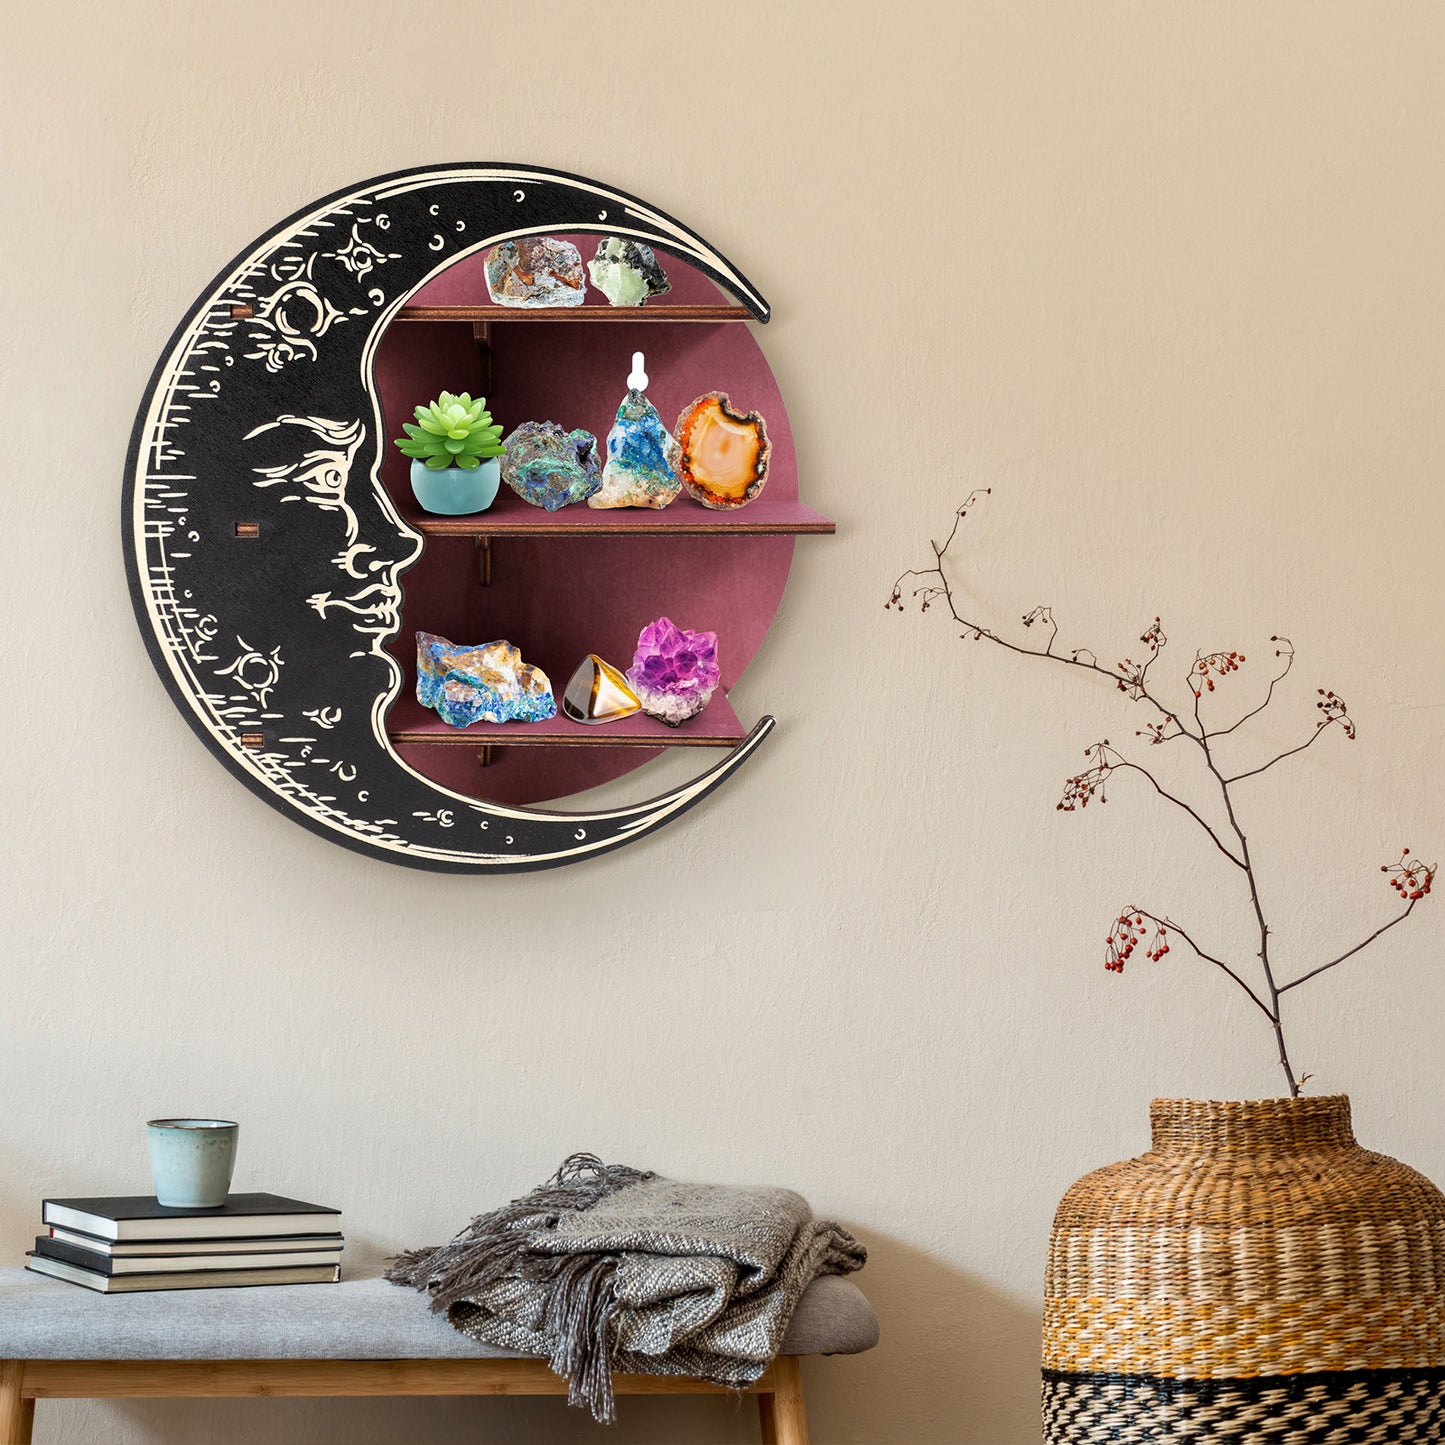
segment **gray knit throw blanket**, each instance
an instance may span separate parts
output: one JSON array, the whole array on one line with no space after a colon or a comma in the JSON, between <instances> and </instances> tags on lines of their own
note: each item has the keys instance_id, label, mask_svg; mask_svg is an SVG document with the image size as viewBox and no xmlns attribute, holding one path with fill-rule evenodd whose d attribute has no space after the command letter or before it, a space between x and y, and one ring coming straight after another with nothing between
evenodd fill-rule
<instances>
[{"instance_id":1,"label":"gray knit throw blanket","mask_svg":"<svg viewBox=\"0 0 1445 1445\"><path fill-rule=\"evenodd\" d=\"M547 1360L569 1383L569 1403L588 1406L599 1421L616 1419L611 1372L693 1376L738 1389L760 1378L780 1347L792 1313L807 1286L820 1274L853 1272L865 1264L866 1249L836 1224L814 1220L806 1200L788 1189L679 1183L582 1153L569 1157L551 1180L524 1197L479 1218L446 1245L408 1252L396 1259L385 1278L425 1291L459 1331L478 1341Z\"/></svg>"}]
</instances>

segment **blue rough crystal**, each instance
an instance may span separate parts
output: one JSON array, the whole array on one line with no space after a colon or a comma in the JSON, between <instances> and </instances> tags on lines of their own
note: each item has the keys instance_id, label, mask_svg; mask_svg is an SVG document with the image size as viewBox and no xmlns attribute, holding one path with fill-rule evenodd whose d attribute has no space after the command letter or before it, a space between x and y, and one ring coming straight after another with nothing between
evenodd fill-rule
<instances>
[{"instance_id":1,"label":"blue rough crystal","mask_svg":"<svg viewBox=\"0 0 1445 1445\"><path fill-rule=\"evenodd\" d=\"M660 509L672 502L682 488L677 473L681 447L663 423L657 411L641 392L631 388L619 407L614 425L607 438L607 460L603 469L601 489L587 499L589 507L601 509L633 506Z\"/></svg>"},{"instance_id":2,"label":"blue rough crystal","mask_svg":"<svg viewBox=\"0 0 1445 1445\"><path fill-rule=\"evenodd\" d=\"M455 727L464 727L481 720L495 723L543 721L556 716L556 706L548 677L540 669L524 663L519 650L504 639L470 647L458 646L441 636L420 631L416 633L417 651L417 698L425 706L435 708L442 720Z\"/></svg>"},{"instance_id":3,"label":"blue rough crystal","mask_svg":"<svg viewBox=\"0 0 1445 1445\"><path fill-rule=\"evenodd\" d=\"M551 421L522 423L505 439L500 478L525 501L550 512L587 499L601 487L601 475L596 438L586 430L567 431Z\"/></svg>"}]
</instances>

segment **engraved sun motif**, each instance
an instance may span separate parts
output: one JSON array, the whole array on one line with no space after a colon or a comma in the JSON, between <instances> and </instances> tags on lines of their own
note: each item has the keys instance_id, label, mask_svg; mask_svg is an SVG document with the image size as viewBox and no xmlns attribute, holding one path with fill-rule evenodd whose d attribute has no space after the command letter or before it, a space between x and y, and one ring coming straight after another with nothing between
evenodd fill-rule
<instances>
[{"instance_id":1,"label":"engraved sun motif","mask_svg":"<svg viewBox=\"0 0 1445 1445\"><path fill-rule=\"evenodd\" d=\"M239 686L252 695L261 708L265 708L270 693L279 679L282 662L279 645L266 654L254 648L237 634L236 642L241 652L229 666L218 670L218 676L230 676Z\"/></svg>"},{"instance_id":2,"label":"engraved sun motif","mask_svg":"<svg viewBox=\"0 0 1445 1445\"><path fill-rule=\"evenodd\" d=\"M376 267L385 265L387 261L401 259L401 253L385 253L359 235L359 223L353 223L350 238L346 245L332 252L323 252L323 256L337 261L359 280L365 277Z\"/></svg>"},{"instance_id":3,"label":"engraved sun motif","mask_svg":"<svg viewBox=\"0 0 1445 1445\"><path fill-rule=\"evenodd\" d=\"M263 360L267 372L278 372L288 363L299 359L314 360L319 353L314 339L325 335L332 325L347 319L343 313L322 295L312 279L315 254L300 262L275 263L271 268L271 277L281 283L276 290L259 302L247 337L257 348L244 354L247 359Z\"/></svg>"}]
</instances>

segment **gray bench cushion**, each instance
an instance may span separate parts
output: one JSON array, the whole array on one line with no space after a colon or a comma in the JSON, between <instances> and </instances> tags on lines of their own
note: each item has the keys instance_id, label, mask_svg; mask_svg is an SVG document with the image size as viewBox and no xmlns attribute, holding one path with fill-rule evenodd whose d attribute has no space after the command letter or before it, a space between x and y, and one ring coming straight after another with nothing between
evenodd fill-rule
<instances>
[{"instance_id":1,"label":"gray bench cushion","mask_svg":"<svg viewBox=\"0 0 1445 1445\"><path fill-rule=\"evenodd\" d=\"M20 1269L0 1269L0 1359L361 1359L508 1358L509 1352L470 1341L432 1311L423 1295L374 1277L349 1279L331 1285L302 1285L104 1295ZM858 1353L878 1343L878 1320L862 1292L848 1279L829 1275L814 1282L797 1306L782 1349L785 1354Z\"/></svg>"}]
</instances>

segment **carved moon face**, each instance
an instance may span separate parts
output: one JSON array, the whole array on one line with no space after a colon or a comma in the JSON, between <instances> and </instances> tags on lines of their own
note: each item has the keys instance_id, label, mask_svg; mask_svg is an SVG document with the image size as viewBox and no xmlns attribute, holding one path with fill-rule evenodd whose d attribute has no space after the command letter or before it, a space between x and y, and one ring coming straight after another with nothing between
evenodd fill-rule
<instances>
[{"instance_id":1,"label":"carved moon face","mask_svg":"<svg viewBox=\"0 0 1445 1445\"><path fill-rule=\"evenodd\" d=\"M212 752L253 791L298 823L348 847L404 865L461 872L551 867L615 848L660 826L700 800L751 755L774 725L768 717L721 763L683 787L635 807L587 815L498 806L447 790L408 768L387 739L384 718L404 679L384 645L401 626L401 574L419 557L423 540L399 518L379 480L383 424L372 378L375 347L384 328L415 289L457 259L508 238L545 231L586 231L635 237L684 256L765 321L768 306L741 274L694 233L635 199L586 180L540 169L479 165L420 169L383 177L321 200L259 239L217 277L173 335L152 377L132 431L121 520L133 603L150 655L177 706Z\"/></svg>"}]
</instances>

